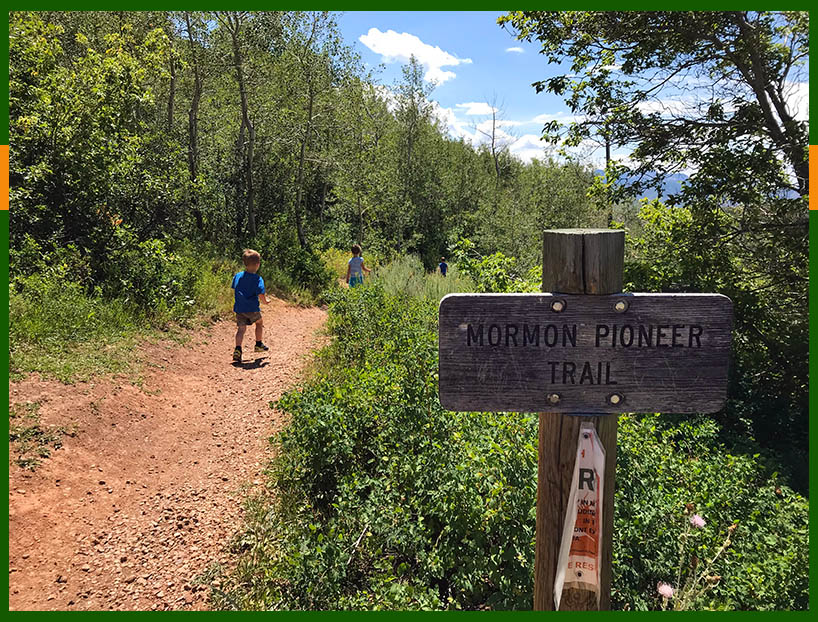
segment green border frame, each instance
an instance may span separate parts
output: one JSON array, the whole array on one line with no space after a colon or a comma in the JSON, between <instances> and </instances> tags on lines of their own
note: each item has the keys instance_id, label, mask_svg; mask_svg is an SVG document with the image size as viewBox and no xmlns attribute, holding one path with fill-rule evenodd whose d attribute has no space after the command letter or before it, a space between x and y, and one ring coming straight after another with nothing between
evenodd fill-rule
<instances>
[{"instance_id":1,"label":"green border frame","mask_svg":"<svg viewBox=\"0 0 818 622\"><path fill-rule=\"evenodd\" d=\"M239 3L243 9L268 10L285 9L382 10L383 3L370 0L313 1L289 0L278 2L261 2L257 0L245 0ZM279 622L298 622L318 616L323 620L329 617L339 620L373 615L402 620L445 616L447 620L478 615L473 612L430 613L426 612L384 612L380 614L361 612L281 612L274 614ZM682 10L738 10L761 9L809 10L812 3L801 0L796 1L750 2L689 0L675 3L670 8ZM149 0L142 2L126 2L116 8L121 10L186 9L203 10L225 8L225 1L201 0L194 2L187 0ZM78 0L71 2L33 0L29 2L12 2L8 10L111 10L111 3L97 0ZM498 15L508 10L498 7L498 2L456 0L444 3L419 0L412 3L402 3L406 10L497 10ZM591 10L657 10L657 3L644 0L605 2L601 0L584 0L578 8L566 0L556 0L557 7ZM684 617L713 615L726 622L731 622L737 617L791 619L808 616L808 612L721 612L717 613L682 613ZM810 353L818 352L818 331L811 326L818 317L818 286L811 279L809 289ZM809 213L810 273L818 271L818 244L818 209ZM9 211L1 211L0 216L0 240L3 248L0 257L0 270L8 277ZM109 612L12 612L14 619L48 618L82 615L107 616ZM818 529L810 522L810 589L814 588L818 579L815 541ZM486 612L492 619L509 618L519 620L545 614L538 612ZM5 345L3 349L4 368L9 369L8 338L8 313L3 318ZM188 612L117 612L116 615L194 615ZM810 412L818 412L818 390L810 385L809 396ZM522 8L554 8L551 2L541 1L537 2L521 2ZM811 482L818 482L818 461L811 457L809 472ZM818 145L818 124L809 128L809 145ZM0 125L0 144L5 145L9 143L8 124ZM4 117L8 118L8 81L2 101ZM810 375L818 375L818 363L812 355L809 364ZM818 427L810 426L810 445L815 444ZM640 612L641 618L668 615L663 612ZM197 612L202 617L231 615L223 612ZM810 37L810 51L813 56L818 46L818 38ZM0 45L0 53L8 65L8 45ZM599 612L593 616L622 616L625 612ZM818 99L810 90L810 103L814 105ZM8 21L4 26L4 40L8 40ZM818 71L810 66L810 79L815 77ZM562 613L575 619L582 613ZM4 481L4 490L8 494L8 477ZM8 554L8 537L3 543ZM246 612L232 615L252 615ZM7 577L4 586L9 587ZM8 522L5 529L8 536Z\"/></svg>"}]
</instances>

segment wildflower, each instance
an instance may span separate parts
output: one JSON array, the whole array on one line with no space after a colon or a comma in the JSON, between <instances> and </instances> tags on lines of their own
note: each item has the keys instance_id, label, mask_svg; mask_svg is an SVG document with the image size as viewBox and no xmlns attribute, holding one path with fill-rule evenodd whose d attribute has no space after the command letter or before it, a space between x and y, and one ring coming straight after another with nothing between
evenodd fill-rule
<instances>
[{"instance_id":1,"label":"wildflower","mask_svg":"<svg viewBox=\"0 0 818 622\"><path fill-rule=\"evenodd\" d=\"M693 512L695 508L695 505L692 503L686 503L685 506L686 513Z\"/></svg>"},{"instance_id":2,"label":"wildflower","mask_svg":"<svg viewBox=\"0 0 818 622\"><path fill-rule=\"evenodd\" d=\"M710 575L712 576L707 576L707 581L711 584L715 585L716 584L721 580L721 576L719 575Z\"/></svg>"},{"instance_id":3,"label":"wildflower","mask_svg":"<svg viewBox=\"0 0 818 622\"><path fill-rule=\"evenodd\" d=\"M668 584L660 581L657 585L657 591L663 598L668 599L672 598L674 593L674 589Z\"/></svg>"},{"instance_id":4,"label":"wildflower","mask_svg":"<svg viewBox=\"0 0 818 622\"><path fill-rule=\"evenodd\" d=\"M702 517L697 514L695 514L689 518L692 525L696 528L700 528L705 527L706 523Z\"/></svg>"}]
</instances>

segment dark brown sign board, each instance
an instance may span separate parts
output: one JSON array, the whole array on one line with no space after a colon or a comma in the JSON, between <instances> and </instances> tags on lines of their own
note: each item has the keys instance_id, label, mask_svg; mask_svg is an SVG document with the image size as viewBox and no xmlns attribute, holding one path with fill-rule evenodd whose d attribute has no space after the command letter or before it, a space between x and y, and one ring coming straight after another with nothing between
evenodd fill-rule
<instances>
[{"instance_id":1,"label":"dark brown sign board","mask_svg":"<svg viewBox=\"0 0 818 622\"><path fill-rule=\"evenodd\" d=\"M532 294L453 294L443 297L439 310L439 395L443 408L459 411L500 411L593 414L628 412L694 413L719 411L725 404L732 323L732 300L719 294L630 294L602 295Z\"/></svg>"}]
</instances>

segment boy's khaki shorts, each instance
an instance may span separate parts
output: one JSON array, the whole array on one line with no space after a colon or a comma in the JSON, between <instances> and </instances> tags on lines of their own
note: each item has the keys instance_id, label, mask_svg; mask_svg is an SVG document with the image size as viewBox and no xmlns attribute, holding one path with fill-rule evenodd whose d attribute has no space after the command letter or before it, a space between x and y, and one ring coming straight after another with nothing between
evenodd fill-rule
<instances>
[{"instance_id":1,"label":"boy's khaki shorts","mask_svg":"<svg viewBox=\"0 0 818 622\"><path fill-rule=\"evenodd\" d=\"M263 318L260 312L243 312L241 313L236 313L236 321L237 325L250 326Z\"/></svg>"}]
</instances>

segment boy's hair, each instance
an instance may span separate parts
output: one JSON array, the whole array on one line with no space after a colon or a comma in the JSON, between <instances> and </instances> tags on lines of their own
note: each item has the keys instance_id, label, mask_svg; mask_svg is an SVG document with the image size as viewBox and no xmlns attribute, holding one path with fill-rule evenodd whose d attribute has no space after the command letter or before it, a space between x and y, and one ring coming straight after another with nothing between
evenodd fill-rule
<instances>
[{"instance_id":1,"label":"boy's hair","mask_svg":"<svg viewBox=\"0 0 818 622\"><path fill-rule=\"evenodd\" d=\"M360 245L356 244L353 244L351 248L351 252L354 254L361 254L362 250Z\"/></svg>"},{"instance_id":2,"label":"boy's hair","mask_svg":"<svg viewBox=\"0 0 818 622\"><path fill-rule=\"evenodd\" d=\"M445 262L445 257L441 257L440 260L441 258L441 262Z\"/></svg>"},{"instance_id":3,"label":"boy's hair","mask_svg":"<svg viewBox=\"0 0 818 622\"><path fill-rule=\"evenodd\" d=\"M245 266L252 264L260 263L261 258L259 253L252 249L245 249L242 254L242 261Z\"/></svg>"}]
</instances>

